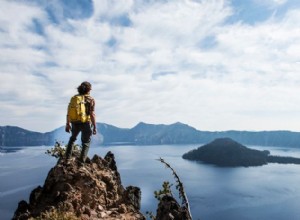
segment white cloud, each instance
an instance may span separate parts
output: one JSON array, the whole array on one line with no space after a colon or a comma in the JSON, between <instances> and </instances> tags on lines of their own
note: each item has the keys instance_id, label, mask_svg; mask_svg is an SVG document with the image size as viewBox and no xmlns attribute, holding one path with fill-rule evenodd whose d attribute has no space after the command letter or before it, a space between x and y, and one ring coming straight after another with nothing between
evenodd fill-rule
<instances>
[{"instance_id":1,"label":"white cloud","mask_svg":"<svg viewBox=\"0 0 300 220\"><path fill-rule=\"evenodd\" d=\"M152 123L172 123L178 121L189 124L199 129L210 130L244 129L265 130L281 129L300 130L296 122L299 116L299 89L300 77L298 73L299 65L300 33L297 25L300 21L299 10L292 9L280 19L271 18L255 25L248 25L241 23L227 24L226 20L235 10L225 1L119 1L95 1L92 17L81 19L64 18L61 11L58 16L62 23L52 23L44 8L21 2L9 1L1 1L0 8L8 8L0 18L0 78L1 82L0 101L4 113L0 119L1 124L12 124L35 130L48 131L64 124L66 105L81 81L88 80L93 83L93 94L97 101L98 121L110 123L122 127L131 127L140 121ZM39 21L43 27L43 35L33 32L34 19ZM53 1L51 6L60 10L59 1ZM37 121L45 121L41 124L32 122L32 112ZM284 1L271 1L277 4L284 4ZM129 23L122 27L122 19ZM13 16L23 10L19 17Z\"/></svg>"},{"instance_id":2,"label":"white cloud","mask_svg":"<svg viewBox=\"0 0 300 220\"><path fill-rule=\"evenodd\" d=\"M106 17L111 18L117 16L119 16L125 14L131 10L134 5L135 2L132 0L103 0L99 1L95 0L97 1L93 1L94 7L94 13L93 17L96 19L98 19L105 16Z\"/></svg>"}]
</instances>

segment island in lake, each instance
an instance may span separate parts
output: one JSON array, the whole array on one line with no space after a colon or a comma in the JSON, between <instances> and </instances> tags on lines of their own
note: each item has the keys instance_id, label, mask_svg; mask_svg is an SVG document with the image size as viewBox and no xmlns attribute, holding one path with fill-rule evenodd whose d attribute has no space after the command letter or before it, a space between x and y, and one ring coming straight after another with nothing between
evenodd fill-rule
<instances>
[{"instance_id":1,"label":"island in lake","mask_svg":"<svg viewBox=\"0 0 300 220\"><path fill-rule=\"evenodd\" d=\"M270 155L270 152L266 150L262 151L248 148L245 146L229 138L218 138L211 142L198 148L193 150L186 153L182 156L185 159L196 161L200 161L205 163L214 164L218 166L227 167L235 167L242 166L246 167L253 166L259 166L264 165L268 163L277 163L286 164L290 163L295 164L300 164L300 158L288 157L274 156Z\"/></svg>"}]
</instances>

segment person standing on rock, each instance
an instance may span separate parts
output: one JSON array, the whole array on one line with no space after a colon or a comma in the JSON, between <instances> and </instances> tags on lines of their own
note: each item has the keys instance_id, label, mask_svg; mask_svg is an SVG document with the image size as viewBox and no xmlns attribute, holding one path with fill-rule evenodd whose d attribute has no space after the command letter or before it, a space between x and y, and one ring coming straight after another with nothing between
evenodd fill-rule
<instances>
[{"instance_id":1,"label":"person standing on rock","mask_svg":"<svg viewBox=\"0 0 300 220\"><path fill-rule=\"evenodd\" d=\"M87 157L88 151L90 146L91 138L92 134L97 134L96 121L95 106L95 102L94 98L90 96L90 92L93 86L87 81L81 83L81 85L77 88L78 94L72 97L68 106L68 111L66 119L66 124L65 131L69 133L71 132L71 136L68 143L66 151L66 158L67 160L71 158L73 149L74 142L75 142L79 133L81 132L82 150L79 159L80 163L84 163Z\"/></svg>"}]
</instances>

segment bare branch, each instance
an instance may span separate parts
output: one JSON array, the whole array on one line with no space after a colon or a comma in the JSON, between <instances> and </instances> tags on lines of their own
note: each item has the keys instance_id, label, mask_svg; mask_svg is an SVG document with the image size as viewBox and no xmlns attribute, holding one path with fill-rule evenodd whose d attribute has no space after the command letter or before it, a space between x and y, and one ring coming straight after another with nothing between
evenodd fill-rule
<instances>
[{"instance_id":1,"label":"bare branch","mask_svg":"<svg viewBox=\"0 0 300 220\"><path fill-rule=\"evenodd\" d=\"M182 204L185 208L187 211L190 218L191 220L192 218L192 217L189 205L188 199L185 192L183 184L180 179L176 172L164 159L161 158L157 159L157 160L164 164L167 168L171 169L172 173L175 178L178 185L177 184L176 188L179 192L179 196L182 200Z\"/></svg>"}]
</instances>

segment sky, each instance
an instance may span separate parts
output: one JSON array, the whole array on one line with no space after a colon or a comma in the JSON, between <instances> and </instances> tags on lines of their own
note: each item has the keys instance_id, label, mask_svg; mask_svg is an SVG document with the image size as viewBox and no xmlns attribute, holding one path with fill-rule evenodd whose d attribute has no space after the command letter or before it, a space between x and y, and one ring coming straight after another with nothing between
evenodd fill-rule
<instances>
[{"instance_id":1,"label":"sky","mask_svg":"<svg viewBox=\"0 0 300 220\"><path fill-rule=\"evenodd\" d=\"M67 106L71 97L77 93L76 89L84 80L92 83L92 95L96 101L97 121L124 128L131 128L140 122L155 124L171 124L177 122L187 124L199 130L214 131L237 130L259 131L264 130L283 130L300 131L300 0L294 0L93 0L0 0L0 126L10 125L17 126L30 130L44 132L53 130L65 124Z\"/></svg>"}]
</instances>

